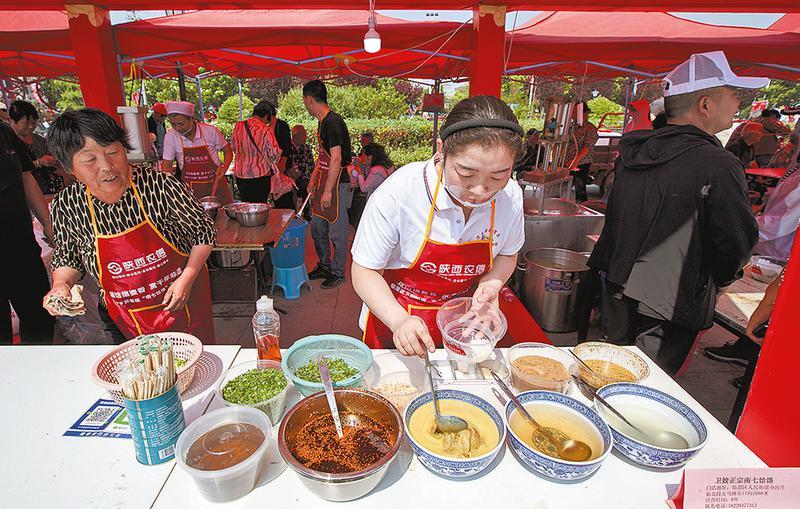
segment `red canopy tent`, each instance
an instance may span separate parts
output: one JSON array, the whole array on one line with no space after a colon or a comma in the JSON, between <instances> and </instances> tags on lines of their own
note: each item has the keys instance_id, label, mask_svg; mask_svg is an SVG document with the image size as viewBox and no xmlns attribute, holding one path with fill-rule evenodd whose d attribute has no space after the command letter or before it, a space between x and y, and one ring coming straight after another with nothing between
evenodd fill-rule
<instances>
[{"instance_id":1,"label":"red canopy tent","mask_svg":"<svg viewBox=\"0 0 800 509\"><path fill-rule=\"evenodd\" d=\"M734 68L767 71L773 76L782 72L780 77L800 79L800 70L793 70L790 66L796 63L796 49L800 43L800 34L760 29L709 25L680 18L667 13L653 12L551 12L541 14L522 27L508 35L507 39L511 48L507 74L564 74L612 77L623 75L653 77L662 75L694 53L724 49Z\"/></svg>"}]
</instances>

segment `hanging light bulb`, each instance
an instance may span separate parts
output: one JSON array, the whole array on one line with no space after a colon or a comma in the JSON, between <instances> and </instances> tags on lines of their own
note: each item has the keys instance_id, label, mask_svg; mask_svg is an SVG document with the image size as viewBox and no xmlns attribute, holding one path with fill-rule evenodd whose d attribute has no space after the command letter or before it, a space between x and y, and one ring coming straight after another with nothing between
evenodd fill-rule
<instances>
[{"instance_id":1,"label":"hanging light bulb","mask_svg":"<svg viewBox=\"0 0 800 509\"><path fill-rule=\"evenodd\" d=\"M380 51L381 47L381 39L379 34L376 29L376 22L374 12L374 10L369 17L368 26L369 28L364 37L364 50L368 53L376 53Z\"/></svg>"}]
</instances>

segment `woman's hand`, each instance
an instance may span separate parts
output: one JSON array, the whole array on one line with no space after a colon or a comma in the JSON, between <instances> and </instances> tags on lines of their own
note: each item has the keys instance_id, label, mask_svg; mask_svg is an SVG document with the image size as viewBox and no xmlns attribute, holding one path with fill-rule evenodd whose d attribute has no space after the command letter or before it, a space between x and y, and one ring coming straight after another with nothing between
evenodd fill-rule
<instances>
[{"instance_id":1,"label":"woman's hand","mask_svg":"<svg viewBox=\"0 0 800 509\"><path fill-rule=\"evenodd\" d=\"M71 300L71 287L65 283L59 282L54 282L50 291L43 297L43 308L52 316L61 316L61 314L52 309L47 306L47 303L51 296L61 297L67 300Z\"/></svg>"},{"instance_id":2,"label":"woman's hand","mask_svg":"<svg viewBox=\"0 0 800 509\"><path fill-rule=\"evenodd\" d=\"M753 332L756 328L769 321L773 307L771 303L766 302L766 299L763 299L751 316L746 327L745 334L748 337L759 345L763 343L764 338L755 336Z\"/></svg>"},{"instance_id":3,"label":"woman's hand","mask_svg":"<svg viewBox=\"0 0 800 509\"><path fill-rule=\"evenodd\" d=\"M416 316L409 316L399 324L393 333L393 341L398 350L401 354L409 356L414 355L423 357L425 347L431 352L435 352L435 345L427 326L421 318Z\"/></svg>"},{"instance_id":4,"label":"woman's hand","mask_svg":"<svg viewBox=\"0 0 800 509\"><path fill-rule=\"evenodd\" d=\"M498 330L501 326L501 322L499 310L499 290L496 284L492 283L480 283L473 296L471 308L459 321L468 323L464 331L465 335L473 331L487 334L492 330Z\"/></svg>"},{"instance_id":5,"label":"woman's hand","mask_svg":"<svg viewBox=\"0 0 800 509\"><path fill-rule=\"evenodd\" d=\"M321 196L321 204L323 209L326 209L330 207L332 203L333 194L332 191L324 190Z\"/></svg>"},{"instance_id":6,"label":"woman's hand","mask_svg":"<svg viewBox=\"0 0 800 509\"><path fill-rule=\"evenodd\" d=\"M161 305L165 305L164 310L170 312L176 311L185 305L191 292L192 286L194 282L194 278L188 275L186 271L170 285L166 292Z\"/></svg>"}]
</instances>

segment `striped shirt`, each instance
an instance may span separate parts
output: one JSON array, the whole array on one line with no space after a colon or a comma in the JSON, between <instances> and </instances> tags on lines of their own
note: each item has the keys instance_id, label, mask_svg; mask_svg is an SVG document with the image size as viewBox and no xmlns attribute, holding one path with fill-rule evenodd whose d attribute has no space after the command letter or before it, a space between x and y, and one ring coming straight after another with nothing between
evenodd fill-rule
<instances>
[{"instance_id":1,"label":"striped shirt","mask_svg":"<svg viewBox=\"0 0 800 509\"><path fill-rule=\"evenodd\" d=\"M231 145L235 155L233 172L236 177L249 179L263 177L278 171L276 163L280 160L281 152L274 134L269 126L253 118L251 118L237 123L233 131L231 139ZM251 140L244 123L248 125L253 139Z\"/></svg>"}]
</instances>

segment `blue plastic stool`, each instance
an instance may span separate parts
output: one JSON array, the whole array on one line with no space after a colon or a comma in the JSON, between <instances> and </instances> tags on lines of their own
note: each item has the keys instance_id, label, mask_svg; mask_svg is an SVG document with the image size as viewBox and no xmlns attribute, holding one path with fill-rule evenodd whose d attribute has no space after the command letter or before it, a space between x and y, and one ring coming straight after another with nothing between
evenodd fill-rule
<instances>
[{"instance_id":1,"label":"blue plastic stool","mask_svg":"<svg viewBox=\"0 0 800 509\"><path fill-rule=\"evenodd\" d=\"M312 287L308 277L305 259L306 230L308 223L304 220L295 218L282 236L270 250L270 254L273 266L271 293L273 293L276 286L283 288L285 300L295 300L300 298L300 290L305 283L311 291Z\"/></svg>"},{"instance_id":2,"label":"blue plastic stool","mask_svg":"<svg viewBox=\"0 0 800 509\"><path fill-rule=\"evenodd\" d=\"M296 267L288 268L274 267L272 278L271 293L273 293L276 286L282 288L284 293L284 298L288 300L294 300L299 299L301 294L300 290L305 283L311 291L312 287L308 275L305 263Z\"/></svg>"}]
</instances>

